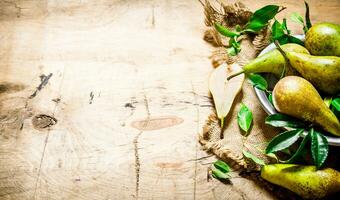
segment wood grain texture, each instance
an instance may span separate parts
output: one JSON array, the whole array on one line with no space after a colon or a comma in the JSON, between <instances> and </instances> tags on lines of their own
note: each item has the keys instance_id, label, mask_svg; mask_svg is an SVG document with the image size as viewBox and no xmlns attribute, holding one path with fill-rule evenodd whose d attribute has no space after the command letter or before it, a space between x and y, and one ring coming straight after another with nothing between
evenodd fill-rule
<instances>
[{"instance_id":1,"label":"wood grain texture","mask_svg":"<svg viewBox=\"0 0 340 200\"><path fill-rule=\"evenodd\" d=\"M212 108L207 82L211 67L209 56L213 48L202 40L204 29L202 6L196 1L180 1L162 0L156 1L80 0L0 0L0 199L187 199L273 199L272 194L256 186L254 182L241 178L232 179L233 185L224 185L214 180L206 182L207 165L216 159L201 151L196 137ZM310 0L313 21L325 21L340 22L337 15L340 4L337 0L318 1ZM246 4L253 10L270 2L287 6L290 12L304 10L302 1L254 1L246 0ZM43 115L51 118L39 119Z\"/></svg>"}]
</instances>

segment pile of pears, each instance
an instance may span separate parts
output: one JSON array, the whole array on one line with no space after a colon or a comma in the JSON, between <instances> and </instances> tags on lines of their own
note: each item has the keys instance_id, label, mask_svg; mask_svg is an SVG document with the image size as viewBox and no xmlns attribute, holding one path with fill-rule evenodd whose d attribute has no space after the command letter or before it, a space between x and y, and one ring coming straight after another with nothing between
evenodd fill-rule
<instances>
[{"instance_id":1,"label":"pile of pears","mask_svg":"<svg viewBox=\"0 0 340 200\"><path fill-rule=\"evenodd\" d=\"M332 23L320 23L313 26L307 31L305 41L305 47L297 44L285 44L253 60L244 66L242 71L228 77L228 80L242 73L269 73L281 79L275 85L272 95L274 108L281 113L292 116L301 120L311 123L315 126L320 128L333 135L340 136L340 121L324 102L321 96L334 96L340 94L340 26ZM270 182L286 188L298 194L304 198L312 199L317 198L323 198L332 193L340 192L340 173L330 168L320 170L313 166L306 166L290 164L274 164L262 166L261 177Z\"/></svg>"},{"instance_id":2,"label":"pile of pears","mask_svg":"<svg viewBox=\"0 0 340 200\"><path fill-rule=\"evenodd\" d=\"M244 66L242 71L236 74L231 75L228 79L243 73L270 73L278 77L286 76L279 80L275 86L273 92L273 103L275 108L281 113L295 117L304 121L309 122L336 136L340 136L340 123L336 116L327 106L323 101L322 96L332 96L340 94L340 25L329 23L314 24L307 32L305 40L305 47L294 43L282 45L280 49L275 49L253 60Z\"/></svg>"}]
</instances>

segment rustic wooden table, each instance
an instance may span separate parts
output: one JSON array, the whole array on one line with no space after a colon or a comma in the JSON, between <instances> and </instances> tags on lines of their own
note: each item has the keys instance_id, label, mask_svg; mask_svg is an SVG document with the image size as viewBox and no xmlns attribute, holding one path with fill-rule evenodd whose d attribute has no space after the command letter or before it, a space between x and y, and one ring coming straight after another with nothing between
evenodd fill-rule
<instances>
[{"instance_id":1,"label":"rustic wooden table","mask_svg":"<svg viewBox=\"0 0 340 200\"><path fill-rule=\"evenodd\" d=\"M208 164L216 159L203 152L197 142L197 135L212 108L207 86L208 75L212 69L209 58L212 47L203 41L204 23L203 9L198 1L162 0L158 1L78 0L0 0L0 199L148 199L259 199L274 199L270 193L260 189L248 190L256 187L254 182L240 178L232 179L233 185L224 185L214 180L207 182L206 176ZM340 23L339 13L340 5L339 0L328 0L324 1L310 0L313 21L328 21ZM304 12L303 2L293 0L285 1L245 1L252 10L270 3L281 4L288 7L287 11L280 13L280 18L292 11ZM296 32L301 33L297 26L292 24Z\"/></svg>"}]
</instances>

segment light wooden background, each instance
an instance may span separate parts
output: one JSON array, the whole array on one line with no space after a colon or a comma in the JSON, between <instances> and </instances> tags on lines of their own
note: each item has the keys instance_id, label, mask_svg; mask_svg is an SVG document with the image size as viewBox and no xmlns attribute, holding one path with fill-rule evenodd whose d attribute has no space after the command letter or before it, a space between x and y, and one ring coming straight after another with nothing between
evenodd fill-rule
<instances>
[{"instance_id":1,"label":"light wooden background","mask_svg":"<svg viewBox=\"0 0 340 200\"><path fill-rule=\"evenodd\" d=\"M194 0L53 0L0 0L0 199L172 199L274 199L271 194L256 187L254 182L237 177L232 179L233 185L224 185L215 180L206 182L207 165L216 159L203 152L197 142L197 135L212 108L207 86L208 75L212 69L209 56L213 48L202 40L204 29L202 4ZM313 21L328 21L340 23L339 13L340 5L339 0L328 0L324 1L310 0ZM304 12L303 1L255 1L247 0L246 3L252 10L271 3L286 5L289 11L281 13L281 17L292 11ZM58 122L49 128L45 116L38 118L41 114L54 117ZM295 25L291 25L297 33L302 32Z\"/></svg>"}]
</instances>

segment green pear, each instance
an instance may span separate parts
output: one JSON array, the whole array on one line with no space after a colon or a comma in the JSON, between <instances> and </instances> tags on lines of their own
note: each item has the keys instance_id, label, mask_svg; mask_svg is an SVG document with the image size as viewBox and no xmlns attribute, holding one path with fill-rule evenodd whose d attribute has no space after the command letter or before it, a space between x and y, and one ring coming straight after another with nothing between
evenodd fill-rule
<instances>
[{"instance_id":1,"label":"green pear","mask_svg":"<svg viewBox=\"0 0 340 200\"><path fill-rule=\"evenodd\" d=\"M290 190L304 198L307 199L323 198L328 195L335 193L340 192L340 173L332 168L326 168L321 170L317 170L315 166L307 166L291 164L272 164L263 166L261 172L261 177L266 180L272 183L283 187Z\"/></svg>"},{"instance_id":2,"label":"green pear","mask_svg":"<svg viewBox=\"0 0 340 200\"><path fill-rule=\"evenodd\" d=\"M293 52L286 52L287 57L289 60L290 65L300 73L302 77L311 82L318 90L331 95L340 93L340 57L332 56L315 56Z\"/></svg>"},{"instance_id":3,"label":"green pear","mask_svg":"<svg viewBox=\"0 0 340 200\"><path fill-rule=\"evenodd\" d=\"M305 45L312 55L323 56L340 56L340 26L336 24L328 23L321 23L313 25L306 33Z\"/></svg>"},{"instance_id":4,"label":"green pear","mask_svg":"<svg viewBox=\"0 0 340 200\"><path fill-rule=\"evenodd\" d=\"M289 115L297 118L302 120L310 122L322 128L326 131L337 136L340 136L340 123L335 115L327 106L323 101L321 97L317 91L312 84L303 78L295 76L287 76L279 81L275 86L273 92L273 103L275 108L281 113Z\"/></svg>"},{"instance_id":5,"label":"green pear","mask_svg":"<svg viewBox=\"0 0 340 200\"><path fill-rule=\"evenodd\" d=\"M277 76L278 77L280 77L283 71L286 62L284 56L276 49L273 50L268 52L256 58L244 66L243 65L243 70L237 73L231 75L227 78L228 80L240 74L245 73L271 73ZM297 52L305 54L309 54L308 50L304 47L300 45L292 43L291 43L280 46L282 49L287 52ZM286 67L286 71L285 75L297 75L297 72L288 64Z\"/></svg>"}]
</instances>

